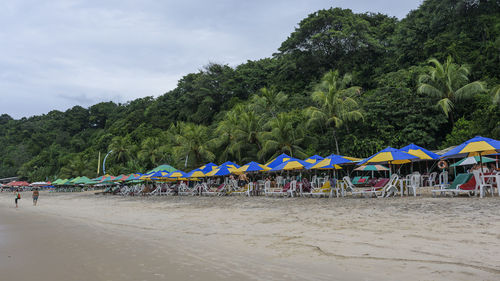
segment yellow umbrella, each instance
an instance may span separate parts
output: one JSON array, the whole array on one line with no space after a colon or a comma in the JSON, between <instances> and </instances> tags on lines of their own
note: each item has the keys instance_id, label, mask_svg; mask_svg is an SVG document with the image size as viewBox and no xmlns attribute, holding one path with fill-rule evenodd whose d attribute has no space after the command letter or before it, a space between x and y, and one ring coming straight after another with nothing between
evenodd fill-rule
<instances>
[{"instance_id":1,"label":"yellow umbrella","mask_svg":"<svg viewBox=\"0 0 500 281\"><path fill-rule=\"evenodd\" d=\"M490 154L494 154L500 151L500 141L483 137L477 136L463 143L446 153L442 155L442 158L467 157L486 155Z\"/></svg>"}]
</instances>

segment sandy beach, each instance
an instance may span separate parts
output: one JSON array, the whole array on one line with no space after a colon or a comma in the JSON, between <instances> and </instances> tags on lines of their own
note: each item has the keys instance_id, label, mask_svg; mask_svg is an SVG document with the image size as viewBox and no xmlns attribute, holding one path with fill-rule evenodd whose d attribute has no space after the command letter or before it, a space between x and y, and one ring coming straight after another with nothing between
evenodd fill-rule
<instances>
[{"instance_id":1,"label":"sandy beach","mask_svg":"<svg viewBox=\"0 0 500 281\"><path fill-rule=\"evenodd\" d=\"M14 208L12 193L0 193L0 270L3 280L118 280L496 280L500 279L500 198L437 198L421 197L378 199L344 198L326 199L299 198L229 197L202 198L196 197L127 197L95 195L91 193L62 194L42 192L38 206L32 207L30 193L24 193L18 209Z\"/></svg>"}]
</instances>

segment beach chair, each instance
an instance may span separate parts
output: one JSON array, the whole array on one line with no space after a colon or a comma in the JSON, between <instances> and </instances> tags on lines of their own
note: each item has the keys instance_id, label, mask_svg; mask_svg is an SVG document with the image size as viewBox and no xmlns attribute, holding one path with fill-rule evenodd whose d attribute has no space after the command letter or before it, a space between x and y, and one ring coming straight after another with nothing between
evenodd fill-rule
<instances>
[{"instance_id":1,"label":"beach chair","mask_svg":"<svg viewBox=\"0 0 500 281\"><path fill-rule=\"evenodd\" d=\"M417 191L421 186L421 179L420 174L414 174L410 175L410 180L411 181L407 182L407 187L409 191L409 194L411 190L411 192L414 196L415 198L417 195Z\"/></svg>"},{"instance_id":2,"label":"beach chair","mask_svg":"<svg viewBox=\"0 0 500 281\"><path fill-rule=\"evenodd\" d=\"M373 195L377 196L377 193L382 193L382 191L378 191L373 188L367 189L365 186L364 188L360 187L356 187L348 176L345 176L343 179L345 191L347 193L351 193L352 196L359 195L361 195L365 197L372 197Z\"/></svg>"},{"instance_id":3,"label":"beach chair","mask_svg":"<svg viewBox=\"0 0 500 281\"><path fill-rule=\"evenodd\" d=\"M485 194L485 193L488 189L490 191L492 196L493 196L493 188L492 184L486 183L484 178L482 175L484 174L479 170L474 170L473 173L474 177L476 181L476 185L475 187L476 191L475 192L477 196L477 191L479 190L480 199L481 198L483 198Z\"/></svg>"},{"instance_id":4,"label":"beach chair","mask_svg":"<svg viewBox=\"0 0 500 281\"><path fill-rule=\"evenodd\" d=\"M193 187L189 187L183 180L178 186L178 195L195 195L195 189L193 185Z\"/></svg>"},{"instance_id":5,"label":"beach chair","mask_svg":"<svg viewBox=\"0 0 500 281\"><path fill-rule=\"evenodd\" d=\"M438 179L438 184L433 185L433 187L437 187L440 189L444 189L444 188L449 186L448 173L446 170L444 170L439 174Z\"/></svg>"},{"instance_id":6,"label":"beach chair","mask_svg":"<svg viewBox=\"0 0 500 281\"><path fill-rule=\"evenodd\" d=\"M273 188L268 180L267 182L266 180L265 187L265 196L275 196L273 195L283 196L288 194L288 190L290 187L290 183L285 184L282 189L277 183L277 187Z\"/></svg>"},{"instance_id":7,"label":"beach chair","mask_svg":"<svg viewBox=\"0 0 500 281\"><path fill-rule=\"evenodd\" d=\"M202 188L201 195L206 196L219 196L223 194L225 189L225 184L215 185L209 185L206 183L202 183Z\"/></svg>"},{"instance_id":8,"label":"beach chair","mask_svg":"<svg viewBox=\"0 0 500 281\"><path fill-rule=\"evenodd\" d=\"M350 179L350 183L352 183L354 185L358 184L358 182L361 178L361 176L358 176L354 177L351 181Z\"/></svg>"},{"instance_id":9,"label":"beach chair","mask_svg":"<svg viewBox=\"0 0 500 281\"><path fill-rule=\"evenodd\" d=\"M429 178L427 179L427 183L428 185L426 186L434 186L436 184L437 172L432 172L429 176Z\"/></svg>"},{"instance_id":10,"label":"beach chair","mask_svg":"<svg viewBox=\"0 0 500 281\"><path fill-rule=\"evenodd\" d=\"M435 197L438 192L442 195L446 195L446 194L450 193L451 196L460 194L461 193L467 193L470 195L469 196L474 193L474 189L470 189L466 188L462 189L460 187L468 182L473 176L472 174L464 173L459 173L455 178L452 183L448 186L444 185L444 187L439 189L431 190L433 197Z\"/></svg>"},{"instance_id":11,"label":"beach chair","mask_svg":"<svg viewBox=\"0 0 500 281\"><path fill-rule=\"evenodd\" d=\"M240 187L237 186L237 189L230 192L230 195L243 195L250 196L254 189L254 183L252 182Z\"/></svg>"},{"instance_id":12,"label":"beach chair","mask_svg":"<svg viewBox=\"0 0 500 281\"><path fill-rule=\"evenodd\" d=\"M391 195L396 196L399 191L397 187L398 187L399 177L397 174L393 174L390 178L388 182L386 183L382 189L382 192L381 197L390 197Z\"/></svg>"}]
</instances>

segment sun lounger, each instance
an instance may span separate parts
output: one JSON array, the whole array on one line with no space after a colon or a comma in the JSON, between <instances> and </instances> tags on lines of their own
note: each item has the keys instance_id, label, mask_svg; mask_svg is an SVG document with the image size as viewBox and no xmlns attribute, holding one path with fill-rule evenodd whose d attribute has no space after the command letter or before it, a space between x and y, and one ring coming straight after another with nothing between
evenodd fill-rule
<instances>
[{"instance_id":1,"label":"sun lounger","mask_svg":"<svg viewBox=\"0 0 500 281\"><path fill-rule=\"evenodd\" d=\"M378 190L374 188L373 187L368 189L365 187L357 187L352 183L350 178L346 175L343 179L344 186L346 194L347 193L351 193L352 196L359 195L366 197L378 196L378 193L383 193L383 190L380 189Z\"/></svg>"},{"instance_id":2,"label":"sun lounger","mask_svg":"<svg viewBox=\"0 0 500 281\"><path fill-rule=\"evenodd\" d=\"M467 183L473 176L474 175L466 173L462 173L457 175L451 185L447 186L443 188L432 190L433 198L439 191L440 195L441 195L449 193L453 196L453 195L457 195L461 193L466 193L470 195L474 193L474 189L470 189L466 188L461 190L461 186Z\"/></svg>"},{"instance_id":3,"label":"sun lounger","mask_svg":"<svg viewBox=\"0 0 500 281\"><path fill-rule=\"evenodd\" d=\"M357 176L353 178L350 182L355 185L359 183L357 182L362 178L359 176Z\"/></svg>"},{"instance_id":4,"label":"sun lounger","mask_svg":"<svg viewBox=\"0 0 500 281\"><path fill-rule=\"evenodd\" d=\"M254 189L254 183L252 182L249 183L241 187L238 187L237 189L230 192L230 195L243 195L250 196L252 192Z\"/></svg>"},{"instance_id":5,"label":"sun lounger","mask_svg":"<svg viewBox=\"0 0 500 281\"><path fill-rule=\"evenodd\" d=\"M271 187L270 181L266 181L265 184L265 196L275 196L273 195L283 196L288 194L288 190L290 187L290 183L285 184L283 188L279 187Z\"/></svg>"}]
</instances>

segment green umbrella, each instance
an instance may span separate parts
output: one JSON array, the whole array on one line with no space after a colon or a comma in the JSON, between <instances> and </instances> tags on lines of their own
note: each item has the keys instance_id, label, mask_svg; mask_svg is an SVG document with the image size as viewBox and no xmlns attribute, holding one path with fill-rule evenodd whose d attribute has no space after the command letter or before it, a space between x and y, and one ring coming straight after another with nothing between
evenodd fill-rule
<instances>
[{"instance_id":1,"label":"green umbrella","mask_svg":"<svg viewBox=\"0 0 500 281\"><path fill-rule=\"evenodd\" d=\"M177 169L167 164L162 164L164 165L161 165L147 172L148 173L160 171L165 171L170 172L177 171Z\"/></svg>"},{"instance_id":2,"label":"green umbrella","mask_svg":"<svg viewBox=\"0 0 500 281\"><path fill-rule=\"evenodd\" d=\"M451 165L452 167L469 165L473 165L478 163L481 162L480 156L472 156L463 159ZM492 158L486 157L482 157L482 163L484 163L495 162L496 160Z\"/></svg>"}]
</instances>

